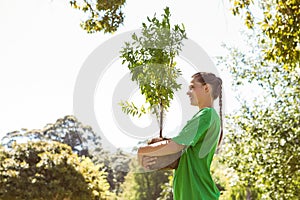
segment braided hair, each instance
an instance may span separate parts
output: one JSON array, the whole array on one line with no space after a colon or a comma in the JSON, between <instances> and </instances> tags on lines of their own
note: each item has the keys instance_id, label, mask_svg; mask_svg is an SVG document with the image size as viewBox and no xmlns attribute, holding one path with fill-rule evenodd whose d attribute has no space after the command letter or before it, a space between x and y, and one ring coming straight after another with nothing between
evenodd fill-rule
<instances>
[{"instance_id":1,"label":"braided hair","mask_svg":"<svg viewBox=\"0 0 300 200\"><path fill-rule=\"evenodd\" d=\"M219 145L221 144L223 136L223 129L222 104L222 79L216 76L215 74L206 72L199 72L195 74L191 77L193 78L198 82L199 82L203 84L210 84L212 88L212 96L214 100L218 98L219 96L219 104L220 112L219 112L221 124L221 129L220 136L218 144Z\"/></svg>"}]
</instances>

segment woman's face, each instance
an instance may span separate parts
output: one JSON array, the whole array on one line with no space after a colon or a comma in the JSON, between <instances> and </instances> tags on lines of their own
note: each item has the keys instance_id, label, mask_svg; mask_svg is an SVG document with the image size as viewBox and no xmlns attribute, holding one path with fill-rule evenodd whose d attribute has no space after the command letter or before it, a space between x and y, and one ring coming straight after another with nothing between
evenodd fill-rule
<instances>
[{"instance_id":1,"label":"woman's face","mask_svg":"<svg viewBox=\"0 0 300 200\"><path fill-rule=\"evenodd\" d=\"M190 83L189 88L187 94L188 95L190 99L191 105L196 106L200 105L199 104L199 100L200 102L203 97L204 97L205 93L205 87L206 85L201 84L203 83L198 82L193 79Z\"/></svg>"}]
</instances>

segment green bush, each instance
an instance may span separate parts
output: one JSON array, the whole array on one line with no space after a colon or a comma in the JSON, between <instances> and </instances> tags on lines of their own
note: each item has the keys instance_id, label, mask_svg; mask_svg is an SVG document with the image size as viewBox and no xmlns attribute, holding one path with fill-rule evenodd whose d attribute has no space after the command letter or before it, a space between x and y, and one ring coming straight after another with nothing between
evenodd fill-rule
<instances>
[{"instance_id":1,"label":"green bush","mask_svg":"<svg viewBox=\"0 0 300 200\"><path fill-rule=\"evenodd\" d=\"M59 199L78 199L82 200L87 199L107 199L112 198L108 191L109 185L106 180L106 176L105 172L99 170L100 165L94 165L89 158L81 157L81 158L74 154L69 146L56 142L29 142L22 144L14 144L10 150L0 149L0 199Z\"/></svg>"}]
</instances>

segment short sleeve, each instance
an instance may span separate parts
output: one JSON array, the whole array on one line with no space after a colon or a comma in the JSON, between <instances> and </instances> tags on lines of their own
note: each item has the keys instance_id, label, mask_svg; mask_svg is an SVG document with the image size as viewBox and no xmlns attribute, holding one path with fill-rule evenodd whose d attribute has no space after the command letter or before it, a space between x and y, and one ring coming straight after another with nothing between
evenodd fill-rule
<instances>
[{"instance_id":1,"label":"short sleeve","mask_svg":"<svg viewBox=\"0 0 300 200\"><path fill-rule=\"evenodd\" d=\"M187 123L178 136L172 138L173 141L179 144L190 146L195 146L201 137L205 135L205 133L208 129L210 126L212 113L210 108L204 108L190 120Z\"/></svg>"}]
</instances>

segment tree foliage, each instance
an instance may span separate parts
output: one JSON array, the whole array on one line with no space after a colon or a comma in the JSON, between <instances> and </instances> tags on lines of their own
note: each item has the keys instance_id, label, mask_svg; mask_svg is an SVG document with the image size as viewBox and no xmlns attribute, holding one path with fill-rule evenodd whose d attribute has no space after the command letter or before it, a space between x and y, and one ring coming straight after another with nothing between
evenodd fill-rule
<instances>
[{"instance_id":1,"label":"tree foliage","mask_svg":"<svg viewBox=\"0 0 300 200\"><path fill-rule=\"evenodd\" d=\"M172 194L167 194L167 191L163 191L163 189L168 189L165 187L165 184L169 183L169 177L172 173L172 171L166 171L168 170L164 171L156 171L144 173L139 173L129 172L126 177L124 183L122 184L123 192L119 197L120 199L133 200L139 200L158 199L163 197L167 200ZM131 169L135 169L136 167L131 165Z\"/></svg>"},{"instance_id":2,"label":"tree foliage","mask_svg":"<svg viewBox=\"0 0 300 200\"><path fill-rule=\"evenodd\" d=\"M94 165L89 158L81 158L74 154L69 146L56 142L29 142L21 144L14 144L10 150L1 149L0 156L0 199L75 199L107 199L112 195L108 192L109 186L106 180L106 174L100 170L100 165Z\"/></svg>"},{"instance_id":3,"label":"tree foliage","mask_svg":"<svg viewBox=\"0 0 300 200\"><path fill-rule=\"evenodd\" d=\"M226 138L227 142L224 148L224 161L230 167L234 169L239 178L239 184L243 185L244 190L249 198L276 199L299 199L300 195L299 191L300 183L300 167L299 163L300 155L300 81L300 75L296 70L292 71L285 70L282 65L264 60L264 47L258 42L259 38L252 31L251 36L246 38L249 42L249 49L241 50L234 48L228 48L229 52L228 56L224 58L223 63L230 70L233 77L233 85L240 91L246 88L242 86L248 83L251 87L262 88L264 92L251 101L247 101L247 97L240 97L241 108L234 113L228 116L227 125L228 134Z\"/></svg>"},{"instance_id":4,"label":"tree foliage","mask_svg":"<svg viewBox=\"0 0 300 200\"><path fill-rule=\"evenodd\" d=\"M224 154L224 162L234 169L239 178L239 183L244 189L247 199L255 198L270 199L300 199L299 163L300 155L299 141L300 135L299 123L300 109L300 79L299 69L300 53L299 48L300 34L299 30L300 20L300 2L292 0L274 0L261 1L233 0L233 14L242 16L249 28L253 30L246 38L249 48L243 51L239 49L230 47L228 56L223 59L223 63L230 71L233 77L233 84L240 91L246 87L242 85L247 84L257 89L263 89L264 93L249 101L246 97L239 97L241 104L241 109L228 117L228 128L227 142Z\"/></svg>"},{"instance_id":5,"label":"tree foliage","mask_svg":"<svg viewBox=\"0 0 300 200\"><path fill-rule=\"evenodd\" d=\"M160 137L162 137L162 128L164 115L170 105L170 101L173 99L174 91L180 89L180 85L176 81L182 72L174 66L176 66L174 59L179 53L183 44L183 39L186 39L186 35L184 26L175 25L174 27L171 27L170 20L171 15L168 7L164 9L163 19L161 21L154 16L153 19L147 18L149 24L143 23L141 35L133 34L132 37L133 43L126 42L121 51L122 64L126 63L132 76L132 81L136 81L139 86L141 94L144 95L146 103L148 103L149 107L142 106L139 110L133 103L125 102L121 102L122 109L125 113L133 115L140 115L145 113L149 110L156 114L158 120L160 125Z\"/></svg>"},{"instance_id":6,"label":"tree foliage","mask_svg":"<svg viewBox=\"0 0 300 200\"><path fill-rule=\"evenodd\" d=\"M70 146L74 152L80 156L83 155L87 156L91 155L89 150L93 149L93 151L103 151L101 143L101 139L99 135L94 132L90 126L84 125L75 118L77 117L70 115L65 116L65 117L58 119L55 123L51 124L47 124L43 129L35 129L31 130L23 129L20 131L16 131L8 133L2 138L1 142L3 146L11 147L14 142L37 141L55 141L60 142L66 144Z\"/></svg>"},{"instance_id":7,"label":"tree foliage","mask_svg":"<svg viewBox=\"0 0 300 200\"><path fill-rule=\"evenodd\" d=\"M88 33L94 33L103 31L105 33L111 33L115 32L118 28L124 21L124 13L122 12L122 8L126 1L124 0L70 0L70 5L74 8L82 11L87 14L87 19L81 23L81 27Z\"/></svg>"},{"instance_id":8,"label":"tree foliage","mask_svg":"<svg viewBox=\"0 0 300 200\"><path fill-rule=\"evenodd\" d=\"M55 141L66 144L71 147L72 151L79 156L85 156L90 158L94 164L101 164L100 170L106 172L107 174L106 178L110 186L109 190L117 194L121 191L120 186L123 182L126 175L129 169L130 156L119 150L115 152L107 152L102 146L100 136L94 132L92 128L89 126L84 125L73 116L68 115L59 119L54 124L47 124L44 128L31 130L23 129L20 131L16 131L8 133L1 140L2 145L10 149L14 143L25 143L29 141L46 141L50 142Z\"/></svg>"},{"instance_id":9,"label":"tree foliage","mask_svg":"<svg viewBox=\"0 0 300 200\"><path fill-rule=\"evenodd\" d=\"M167 174L169 175L168 177L168 181L161 185L161 188L162 190L159 197L158 196L157 200L173 200L173 174Z\"/></svg>"},{"instance_id":10,"label":"tree foliage","mask_svg":"<svg viewBox=\"0 0 300 200\"><path fill-rule=\"evenodd\" d=\"M107 180L110 186L109 190L117 195L122 194L123 190L121 186L125 180L125 178L130 170L130 167L129 167L131 159L132 159L131 156L122 151L123 150L118 149L117 151L113 153L109 152L104 152L101 154L98 153L94 155L92 159L95 164L102 164L102 165L101 169L107 173Z\"/></svg>"},{"instance_id":11,"label":"tree foliage","mask_svg":"<svg viewBox=\"0 0 300 200\"><path fill-rule=\"evenodd\" d=\"M264 58L271 61L274 61L279 64L282 64L285 70L293 70L300 67L300 0L260 0L256 1L250 0L230 0L232 3L232 10L234 15L241 15L248 27L252 29L259 24L262 34L257 36L260 37L260 43L267 43L268 47L262 51L265 51Z\"/></svg>"}]
</instances>

